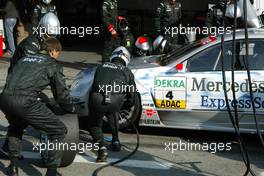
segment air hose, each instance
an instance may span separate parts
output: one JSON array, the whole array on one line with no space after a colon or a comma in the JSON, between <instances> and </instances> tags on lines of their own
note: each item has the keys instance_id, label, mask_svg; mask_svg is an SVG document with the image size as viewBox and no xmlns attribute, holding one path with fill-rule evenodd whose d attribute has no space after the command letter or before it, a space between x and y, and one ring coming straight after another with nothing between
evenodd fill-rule
<instances>
[{"instance_id":1,"label":"air hose","mask_svg":"<svg viewBox=\"0 0 264 176\"><path fill-rule=\"evenodd\" d=\"M252 103L253 113L255 123L257 132L258 135L262 145L263 148L264 146L264 141L261 132L257 117L256 116L256 109L254 101L254 97L252 87L251 75L250 70L248 58L249 52L249 47L248 49L249 44L248 29L248 27L246 23L245 24L245 33L246 51L246 59L244 56L243 60L247 73L248 81L249 81L250 99ZM248 1L244 0L244 18L247 19L247 2Z\"/></svg>"},{"instance_id":2,"label":"air hose","mask_svg":"<svg viewBox=\"0 0 264 176\"><path fill-rule=\"evenodd\" d=\"M239 126L239 122L237 109L236 102L236 97L234 89L234 86L232 86L233 98L234 102L235 102L234 109L234 113L235 117L233 116L229 103L227 103L227 107L229 116L232 124L237 135L238 142L240 146L240 150L242 157L247 169L245 173L243 174L246 176L249 172L254 176L255 176L254 172L251 170L250 166L250 162L247 150L246 149L244 142L240 133ZM231 68L232 72L232 85L235 85L234 84L235 75L234 73L235 67L234 69L235 63L236 55L236 38L237 18L237 1L235 1L234 4L234 20L233 39L233 46L232 51L233 56L232 59L232 64ZM224 53L225 32L222 36L221 41L221 56L222 68L223 86L226 102L228 102L228 98L226 84L226 79L224 63L225 51ZM227 1L225 1L223 16L223 26L225 29L225 16L227 4ZM244 7L246 8L245 4L245 0L244 3ZM247 32L246 30L245 33Z\"/></svg>"},{"instance_id":3,"label":"air hose","mask_svg":"<svg viewBox=\"0 0 264 176\"><path fill-rule=\"evenodd\" d=\"M140 142L139 133L139 132L135 124L133 123L132 125L133 127L136 132L137 137L137 141L136 148L130 153L126 156L122 158L121 159L107 164L102 166L102 167L97 168L93 173L92 176L97 176L99 172L108 167L117 165L118 164L125 161L126 160L133 156L137 151L139 147Z\"/></svg>"}]
</instances>

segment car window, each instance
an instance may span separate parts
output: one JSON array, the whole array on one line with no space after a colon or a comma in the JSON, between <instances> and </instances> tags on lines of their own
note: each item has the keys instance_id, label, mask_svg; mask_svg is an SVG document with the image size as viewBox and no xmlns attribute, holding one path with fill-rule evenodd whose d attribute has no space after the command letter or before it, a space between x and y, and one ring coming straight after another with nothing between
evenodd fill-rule
<instances>
[{"instance_id":1,"label":"car window","mask_svg":"<svg viewBox=\"0 0 264 176\"><path fill-rule=\"evenodd\" d=\"M186 45L179 47L175 47L175 49L168 53L169 54L164 55L161 61L162 63L162 65L167 65L180 58L186 54L187 53L189 53L196 50L198 48L202 46L201 43L201 41L199 41Z\"/></svg>"},{"instance_id":2,"label":"car window","mask_svg":"<svg viewBox=\"0 0 264 176\"><path fill-rule=\"evenodd\" d=\"M224 47L225 45L224 52L225 50L224 59L224 68L226 71L230 71L231 70L232 60L232 42L225 42L225 43ZM222 61L221 56L219 59L218 57L218 61L215 71L221 71L222 69ZM239 63L234 64L237 65L237 69L239 67Z\"/></svg>"},{"instance_id":3,"label":"car window","mask_svg":"<svg viewBox=\"0 0 264 176\"><path fill-rule=\"evenodd\" d=\"M251 70L263 70L264 68L264 41L260 40L250 40L249 43L249 54L248 58L249 66ZM235 58L236 56L235 65L235 70L244 70L246 69L245 65L246 55L246 46L244 41L243 40L239 40L236 44L236 49ZM225 68L226 71L230 71L231 69L232 55L232 42L226 42L225 47L225 56L224 60ZM222 69L222 63L220 58L219 60L216 69L216 71L221 71Z\"/></svg>"},{"instance_id":4,"label":"car window","mask_svg":"<svg viewBox=\"0 0 264 176\"><path fill-rule=\"evenodd\" d=\"M187 65L187 71L192 72L198 72L213 71L219 55L220 51L220 46L218 43L218 45L208 48L193 56L189 59L188 58Z\"/></svg>"},{"instance_id":5,"label":"car window","mask_svg":"<svg viewBox=\"0 0 264 176\"><path fill-rule=\"evenodd\" d=\"M264 41L258 40L254 40L256 41L250 41L249 46L249 58L248 56L249 68L252 70L264 70ZM245 54L242 53L240 56L241 63L243 60L243 69L245 69L245 65L244 60L246 59ZM244 42L243 45L245 45Z\"/></svg>"}]
</instances>

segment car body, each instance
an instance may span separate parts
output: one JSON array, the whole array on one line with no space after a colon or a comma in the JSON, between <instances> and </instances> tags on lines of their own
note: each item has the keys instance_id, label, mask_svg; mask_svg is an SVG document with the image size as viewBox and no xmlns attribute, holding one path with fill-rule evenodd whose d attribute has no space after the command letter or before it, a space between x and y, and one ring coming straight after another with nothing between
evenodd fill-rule
<instances>
[{"instance_id":1,"label":"car body","mask_svg":"<svg viewBox=\"0 0 264 176\"><path fill-rule=\"evenodd\" d=\"M135 76L140 103L139 120L139 126L146 126L185 129L191 129L235 132L230 120L227 109L227 103L224 95L221 56L221 37L209 37L202 40L171 52L165 55L148 56L140 58L136 58L131 62L130 67ZM236 46L238 49L236 54L235 71L235 81L234 86L236 93L237 104L240 127L241 132L252 133L256 132L255 122L253 117L252 106L250 100L249 87L249 83L244 63L245 53L245 35L244 30L236 30ZM251 69L251 77L257 116L260 126L263 130L264 120L264 29L249 29L249 66ZM76 104L79 105L79 116L85 116L88 111L88 107L87 102L89 98L89 90L92 84L93 76L96 69L94 66L81 72L72 86L71 94ZM232 83L231 76L232 44L232 34L226 34L225 39L224 62L228 100L232 110L234 105L231 88Z\"/></svg>"}]
</instances>

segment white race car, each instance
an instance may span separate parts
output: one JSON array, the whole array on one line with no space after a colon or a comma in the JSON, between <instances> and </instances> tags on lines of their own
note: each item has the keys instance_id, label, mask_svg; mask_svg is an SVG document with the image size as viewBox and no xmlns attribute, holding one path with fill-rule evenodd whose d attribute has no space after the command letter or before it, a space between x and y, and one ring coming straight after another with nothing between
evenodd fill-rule
<instances>
[{"instance_id":1,"label":"white race car","mask_svg":"<svg viewBox=\"0 0 264 176\"><path fill-rule=\"evenodd\" d=\"M226 35L225 39L224 64L226 72L226 80L225 84L227 88L228 101L225 100L223 84L221 57L221 39L216 37L209 37L195 43L185 46L166 55L150 56L140 58L136 58L130 63L130 67L135 76L138 92L138 97L135 106L129 111L125 110L120 113L120 126L125 127L133 121L138 122L140 126L148 126L185 129L196 129L233 132L234 130L227 111L227 103L233 109L236 103L239 113L240 130L243 132L256 132L255 123L252 110L252 104L250 98L249 83L244 62L246 47L244 39L244 30L237 30L236 45L237 49L235 67L235 82L232 86L231 75L232 45L232 34ZM251 70L251 79L254 96L255 107L260 126L263 130L264 119L264 29L249 29L249 66ZM71 94L78 110L79 117L88 118L88 107L89 91L93 82L93 76L97 66L92 66L79 73L71 88ZM234 86L237 99L233 101L231 87Z\"/></svg>"}]
</instances>

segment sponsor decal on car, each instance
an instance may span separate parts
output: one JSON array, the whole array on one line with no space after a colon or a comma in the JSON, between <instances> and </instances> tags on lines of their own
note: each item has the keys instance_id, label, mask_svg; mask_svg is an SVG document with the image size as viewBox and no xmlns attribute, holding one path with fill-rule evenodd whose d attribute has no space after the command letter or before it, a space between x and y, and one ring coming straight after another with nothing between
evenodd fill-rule
<instances>
[{"instance_id":1,"label":"sponsor decal on car","mask_svg":"<svg viewBox=\"0 0 264 176\"><path fill-rule=\"evenodd\" d=\"M146 107L142 109L142 113L141 118L139 122L140 124L147 125L160 125L162 124L158 115L158 113L156 109L152 107Z\"/></svg>"},{"instance_id":2,"label":"sponsor decal on car","mask_svg":"<svg viewBox=\"0 0 264 176\"><path fill-rule=\"evenodd\" d=\"M188 96L190 108L195 109L200 109L223 110L227 110L228 104L233 110L235 106L240 111L248 111L246 112L252 111L252 102L250 96L249 80L244 79L244 74L239 74L233 84L229 78L225 83L223 83L221 75L212 75L207 78L199 76L195 77L191 77L188 82L190 86L189 89ZM261 79L259 74L255 76L260 78L258 79L254 79L251 83L252 87L252 91L254 95L253 97L253 101L255 105L256 111L263 111L264 107L264 83ZM232 86L236 94L236 100L233 100L232 91ZM228 97L228 100L225 99L224 90L225 85Z\"/></svg>"},{"instance_id":3,"label":"sponsor decal on car","mask_svg":"<svg viewBox=\"0 0 264 176\"><path fill-rule=\"evenodd\" d=\"M155 103L157 108L168 109L186 109L186 77L176 76L174 77L156 77L154 81Z\"/></svg>"},{"instance_id":4,"label":"sponsor decal on car","mask_svg":"<svg viewBox=\"0 0 264 176\"><path fill-rule=\"evenodd\" d=\"M158 112L153 109L149 108L144 110L143 109L143 114L144 114L148 117L154 117L152 116Z\"/></svg>"},{"instance_id":5,"label":"sponsor decal on car","mask_svg":"<svg viewBox=\"0 0 264 176\"><path fill-rule=\"evenodd\" d=\"M198 78L192 78L193 82L191 91L210 92L223 92L223 85L224 87L223 81L217 81L209 80L206 78L196 79ZM231 83L233 82L226 82L225 84L227 92L230 92L233 85L235 92L249 93L248 92L250 91L249 86L249 81L247 80L242 81L244 82L234 82L234 84ZM251 83L252 87L253 93L264 93L264 83L263 81L255 82L254 81Z\"/></svg>"},{"instance_id":6,"label":"sponsor decal on car","mask_svg":"<svg viewBox=\"0 0 264 176\"><path fill-rule=\"evenodd\" d=\"M222 109L226 109L227 107L227 103L224 98L210 98L209 96L203 95L201 97L201 107L203 107L215 109L221 110ZM234 101L235 100L228 99L228 102L229 106L234 108L235 106L239 109L251 109L252 107L252 103L250 99L250 95L249 94L245 94L244 96ZM264 101L263 97L254 97L253 102L254 100L255 108L258 109L263 109L264 107Z\"/></svg>"},{"instance_id":7,"label":"sponsor decal on car","mask_svg":"<svg viewBox=\"0 0 264 176\"><path fill-rule=\"evenodd\" d=\"M150 119L141 119L140 122L141 124L150 125L160 125L161 124L160 120Z\"/></svg>"},{"instance_id":8,"label":"sponsor decal on car","mask_svg":"<svg viewBox=\"0 0 264 176\"><path fill-rule=\"evenodd\" d=\"M173 100L156 100L155 103L156 101L156 106L160 108L164 108L177 109L185 109L186 107L186 101L184 100L177 100L179 101Z\"/></svg>"}]
</instances>

